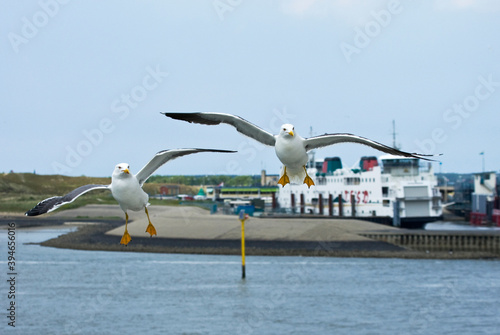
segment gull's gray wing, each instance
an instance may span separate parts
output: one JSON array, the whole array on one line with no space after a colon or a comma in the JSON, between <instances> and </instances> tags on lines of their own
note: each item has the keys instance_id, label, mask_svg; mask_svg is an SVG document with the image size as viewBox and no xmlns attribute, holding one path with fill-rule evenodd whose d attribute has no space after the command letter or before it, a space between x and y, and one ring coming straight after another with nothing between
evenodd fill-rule
<instances>
[{"instance_id":1,"label":"gull's gray wing","mask_svg":"<svg viewBox=\"0 0 500 335\"><path fill-rule=\"evenodd\" d=\"M217 125L221 123L225 123L234 126L239 132L260 142L271 147L275 145L275 136L272 134L261 128L238 116L221 113L197 112L185 113L161 112L166 116L174 119L186 121L191 123L195 123L209 125Z\"/></svg>"},{"instance_id":2,"label":"gull's gray wing","mask_svg":"<svg viewBox=\"0 0 500 335\"><path fill-rule=\"evenodd\" d=\"M305 139L304 143L306 151L322 147L339 143L356 143L366 145L381 151L391 154L400 156L417 158L431 161L433 160L423 157L426 156L432 156L434 155L429 155L414 153L410 153L402 151L363 137L347 133L339 133L337 134L326 134Z\"/></svg>"},{"instance_id":3,"label":"gull's gray wing","mask_svg":"<svg viewBox=\"0 0 500 335\"><path fill-rule=\"evenodd\" d=\"M170 160L186 155L202 152L210 152L229 153L233 153L237 151L222 150L214 149L209 149L189 148L187 149L175 149L160 151L135 175L141 187L147 179L161 166Z\"/></svg>"},{"instance_id":4,"label":"gull's gray wing","mask_svg":"<svg viewBox=\"0 0 500 335\"><path fill-rule=\"evenodd\" d=\"M66 204L73 202L77 198L82 195L90 191L98 189L109 189L109 185L90 184L79 187L75 189L69 193L63 196L59 196L48 198L40 202L34 207L30 210L25 213L26 216L35 216L50 212Z\"/></svg>"}]
</instances>

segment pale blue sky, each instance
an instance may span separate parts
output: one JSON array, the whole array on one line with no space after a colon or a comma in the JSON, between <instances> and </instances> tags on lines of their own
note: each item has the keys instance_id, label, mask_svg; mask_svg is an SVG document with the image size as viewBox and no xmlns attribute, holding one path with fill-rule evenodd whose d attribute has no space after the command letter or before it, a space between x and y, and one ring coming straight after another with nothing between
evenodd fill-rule
<instances>
[{"instance_id":1,"label":"pale blue sky","mask_svg":"<svg viewBox=\"0 0 500 335\"><path fill-rule=\"evenodd\" d=\"M159 111L209 111L236 114L274 133L284 121L294 124L297 132L305 137L324 133L349 132L392 145L392 119L396 122L398 143L406 152L443 153L441 167L435 163L436 172L478 172L482 168L480 152L485 151L486 170L500 170L500 2L491 0L399 1L346 1L342 0L252 1L225 0L181 1L1 1L0 6L1 100L2 104L0 173L9 171L92 176L109 176L117 163L128 162L135 173L158 151L171 148L199 147L240 150L234 155L200 154L180 158L162 167L157 174L259 174L262 168L273 174L279 173L280 164L272 148L263 146L241 135L228 125L210 126L194 125L165 118ZM382 154L367 147L354 144L343 144L317 150L316 157L340 156L346 166L352 166L360 156Z\"/></svg>"}]
</instances>

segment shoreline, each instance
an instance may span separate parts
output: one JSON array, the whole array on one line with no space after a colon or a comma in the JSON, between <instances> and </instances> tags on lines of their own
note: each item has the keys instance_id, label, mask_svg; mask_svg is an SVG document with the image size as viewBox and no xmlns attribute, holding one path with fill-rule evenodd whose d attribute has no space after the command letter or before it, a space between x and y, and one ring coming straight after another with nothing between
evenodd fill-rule
<instances>
[{"instance_id":1,"label":"shoreline","mask_svg":"<svg viewBox=\"0 0 500 335\"><path fill-rule=\"evenodd\" d=\"M0 216L0 228L5 227L9 221L15 221L19 229L31 227L57 226L65 227L69 224L78 226L77 230L40 243L43 246L59 248L83 250L128 252L203 254L228 255L241 255L240 223L236 216L211 215L201 209L180 207L150 206L151 219L159 232L159 236L150 237L143 232L147 222L141 213L134 213L128 227L132 240L128 246L121 245L120 240L124 227L124 220L102 215L102 211L108 213L117 210L106 205L90 205L79 209L63 211L56 214L34 220L26 217L10 216ZM441 251L417 250L373 238L366 237L367 234L397 234L406 233L418 235L421 231L414 232L358 220L278 219L268 219L250 218L246 224L246 255L253 256L359 257L364 258L437 259L500 259L500 253L488 251ZM82 216L82 211L88 215Z\"/></svg>"},{"instance_id":2,"label":"shoreline","mask_svg":"<svg viewBox=\"0 0 500 335\"><path fill-rule=\"evenodd\" d=\"M375 241L369 242L350 241L338 242L312 241L278 241L246 240L246 256L294 256L317 257L368 258L432 259L500 259L500 255L487 252L452 252L436 251L428 252L408 249L384 242ZM105 224L81 227L76 231L39 243L43 246L68 249L99 251L130 252L186 254L237 255L241 255L241 240L182 239L150 237L134 237L127 247L119 244L119 239L106 233L113 225Z\"/></svg>"}]
</instances>

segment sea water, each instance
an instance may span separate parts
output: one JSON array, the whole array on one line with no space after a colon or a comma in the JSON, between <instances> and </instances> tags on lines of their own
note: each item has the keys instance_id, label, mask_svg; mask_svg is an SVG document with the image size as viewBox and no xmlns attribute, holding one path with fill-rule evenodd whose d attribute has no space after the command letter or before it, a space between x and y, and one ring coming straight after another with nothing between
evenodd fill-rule
<instances>
[{"instance_id":1,"label":"sea water","mask_svg":"<svg viewBox=\"0 0 500 335\"><path fill-rule=\"evenodd\" d=\"M484 260L426 260L246 256L246 280L241 280L241 258L236 256L87 251L50 248L28 243L40 242L69 231L61 228L51 229L16 229L14 300L9 298L10 284L7 258L8 230L0 230L0 334L317 334L498 334L500 330L500 262ZM15 327L9 324L9 307L13 300L15 304Z\"/></svg>"}]
</instances>

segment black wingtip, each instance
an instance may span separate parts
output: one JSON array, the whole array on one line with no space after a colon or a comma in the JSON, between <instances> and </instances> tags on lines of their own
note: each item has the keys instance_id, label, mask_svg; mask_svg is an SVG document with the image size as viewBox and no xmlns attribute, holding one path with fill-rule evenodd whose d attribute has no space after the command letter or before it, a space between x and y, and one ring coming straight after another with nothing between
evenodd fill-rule
<instances>
[{"instance_id":1,"label":"black wingtip","mask_svg":"<svg viewBox=\"0 0 500 335\"><path fill-rule=\"evenodd\" d=\"M416 153L412 153L415 155L427 157L428 157L442 156L443 154L442 153L438 154L426 154Z\"/></svg>"},{"instance_id":2,"label":"black wingtip","mask_svg":"<svg viewBox=\"0 0 500 335\"><path fill-rule=\"evenodd\" d=\"M156 153L156 155L157 155L170 151L174 151L179 150L177 151L189 150L193 150L197 152L211 152L230 153L236 153L239 151L231 150L219 149L215 149L195 148L184 148L182 149L168 149L162 150Z\"/></svg>"},{"instance_id":3,"label":"black wingtip","mask_svg":"<svg viewBox=\"0 0 500 335\"><path fill-rule=\"evenodd\" d=\"M229 153L235 153L238 151L233 150L217 149L197 149L201 151L212 152Z\"/></svg>"},{"instance_id":4,"label":"black wingtip","mask_svg":"<svg viewBox=\"0 0 500 335\"><path fill-rule=\"evenodd\" d=\"M194 112L189 113L183 112L160 112L163 114L167 117L178 120L184 120L182 121L192 122L192 119L196 118L194 114L199 114L197 113L192 113Z\"/></svg>"},{"instance_id":5,"label":"black wingtip","mask_svg":"<svg viewBox=\"0 0 500 335\"><path fill-rule=\"evenodd\" d=\"M36 216L44 214L48 212L48 208L46 206L46 200L40 202L31 209L26 212L25 211L25 216Z\"/></svg>"},{"instance_id":6,"label":"black wingtip","mask_svg":"<svg viewBox=\"0 0 500 335\"><path fill-rule=\"evenodd\" d=\"M167 117L174 119L179 120L185 121L191 123L195 123L209 125L217 125L221 123L221 121L219 120L210 120L204 117L203 118L203 113L197 112L188 112L190 113L182 112L160 112L163 114Z\"/></svg>"},{"instance_id":7,"label":"black wingtip","mask_svg":"<svg viewBox=\"0 0 500 335\"><path fill-rule=\"evenodd\" d=\"M217 149L213 149L197 148L193 148L193 149L198 151L199 152L206 152L223 153L237 153L238 151L233 150Z\"/></svg>"},{"instance_id":8,"label":"black wingtip","mask_svg":"<svg viewBox=\"0 0 500 335\"><path fill-rule=\"evenodd\" d=\"M426 158L429 157L433 157L440 156L444 155L442 153L438 154L424 154L415 153L411 154L418 158L429 161L436 162L440 162L440 161L436 159Z\"/></svg>"},{"instance_id":9,"label":"black wingtip","mask_svg":"<svg viewBox=\"0 0 500 335\"><path fill-rule=\"evenodd\" d=\"M25 213L25 216L37 216L45 213L40 212L35 206L34 208L30 210Z\"/></svg>"}]
</instances>

